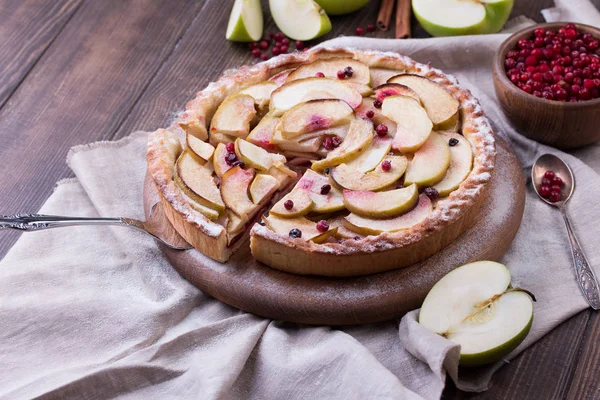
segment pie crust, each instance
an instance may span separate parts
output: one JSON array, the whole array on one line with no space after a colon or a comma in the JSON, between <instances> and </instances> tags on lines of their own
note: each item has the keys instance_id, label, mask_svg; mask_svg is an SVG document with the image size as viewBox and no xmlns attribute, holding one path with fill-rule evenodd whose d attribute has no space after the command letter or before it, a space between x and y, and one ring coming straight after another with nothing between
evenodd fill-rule
<instances>
[{"instance_id":1,"label":"pie crust","mask_svg":"<svg viewBox=\"0 0 600 400\"><path fill-rule=\"evenodd\" d=\"M396 53L333 48L320 48L309 51L282 55L265 62L228 71L216 82L212 83L187 104L185 109L167 129L161 129L150 134L147 149L148 171L159 193L162 205L169 220L179 233L200 252L223 263L245 242L244 237L229 244L225 228L194 209L174 182L174 168L177 158L185 144L186 133L202 138L206 136L212 115L227 96L247 86L264 81L285 70L320 59L335 57L354 58L372 68L385 68L423 76L440 84L453 94L460 104L459 110L463 136L470 142L473 153L472 171L454 192L438 201L432 213L423 221L409 229L331 243L317 243L278 234L266 227L251 221L250 242L253 257L271 267L285 272L339 277L365 275L408 266L428 258L452 242L475 222L481 205L485 201L495 162L495 143L492 129L478 102L469 91L459 86L457 80L439 70Z\"/></svg>"}]
</instances>

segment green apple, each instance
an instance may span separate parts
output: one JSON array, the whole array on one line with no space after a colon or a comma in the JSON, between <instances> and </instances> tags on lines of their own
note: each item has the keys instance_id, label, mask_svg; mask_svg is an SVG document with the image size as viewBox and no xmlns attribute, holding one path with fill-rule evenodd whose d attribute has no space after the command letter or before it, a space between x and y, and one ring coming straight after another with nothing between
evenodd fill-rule
<instances>
[{"instance_id":1,"label":"green apple","mask_svg":"<svg viewBox=\"0 0 600 400\"><path fill-rule=\"evenodd\" d=\"M508 19L513 6L514 0L412 0L412 6L414 14L419 22L427 32L434 36L448 36L495 33L501 30Z\"/></svg>"},{"instance_id":2,"label":"green apple","mask_svg":"<svg viewBox=\"0 0 600 400\"><path fill-rule=\"evenodd\" d=\"M231 12L226 34L226 38L231 41L248 42L257 41L262 38L263 30L263 15L260 0L236 0Z\"/></svg>"},{"instance_id":3,"label":"green apple","mask_svg":"<svg viewBox=\"0 0 600 400\"><path fill-rule=\"evenodd\" d=\"M326 34L332 29L331 23L325 11L316 3L312 0L269 0L271 14L278 28L287 36L296 40L310 40Z\"/></svg>"},{"instance_id":4,"label":"green apple","mask_svg":"<svg viewBox=\"0 0 600 400\"><path fill-rule=\"evenodd\" d=\"M370 0L315 0L325 11L328 15L338 15L347 14L355 11L361 8L367 4Z\"/></svg>"},{"instance_id":5,"label":"green apple","mask_svg":"<svg viewBox=\"0 0 600 400\"><path fill-rule=\"evenodd\" d=\"M533 296L525 290L512 288L510 272L503 264L491 261L480 261L461 266L450 272L435 284L426 297L420 311L419 323L428 329L443 336L449 340L460 345L460 366L478 366L498 361L515 349L527 336L533 320Z\"/></svg>"}]
</instances>

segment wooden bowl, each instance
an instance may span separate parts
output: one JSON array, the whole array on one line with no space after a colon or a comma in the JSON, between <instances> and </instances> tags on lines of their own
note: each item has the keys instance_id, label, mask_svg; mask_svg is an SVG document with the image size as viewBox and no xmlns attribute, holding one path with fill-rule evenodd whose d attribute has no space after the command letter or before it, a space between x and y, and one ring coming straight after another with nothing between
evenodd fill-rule
<instances>
[{"instance_id":1,"label":"wooden bowl","mask_svg":"<svg viewBox=\"0 0 600 400\"><path fill-rule=\"evenodd\" d=\"M600 139L600 99L589 100L575 103L554 101L536 97L521 90L509 80L505 72L504 63L507 53L515 48L517 43L520 39L532 37L535 29L540 28L557 30L569 22L557 22L540 24L526 28L515 33L503 42L495 56L493 64L493 77L496 94L504 112L519 132L529 138L544 144L563 149L570 149L588 145ZM580 24L575 24L579 31L592 34L595 38L600 38L600 29L591 26Z\"/></svg>"}]
</instances>

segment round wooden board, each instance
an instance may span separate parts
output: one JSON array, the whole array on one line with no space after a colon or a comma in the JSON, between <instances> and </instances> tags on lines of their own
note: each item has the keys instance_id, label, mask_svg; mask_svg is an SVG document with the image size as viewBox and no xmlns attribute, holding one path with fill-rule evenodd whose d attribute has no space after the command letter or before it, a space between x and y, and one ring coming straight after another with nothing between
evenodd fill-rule
<instances>
[{"instance_id":1,"label":"round wooden board","mask_svg":"<svg viewBox=\"0 0 600 400\"><path fill-rule=\"evenodd\" d=\"M174 268L185 278L206 293L234 307L264 317L307 324L338 325L364 324L392 319L420 306L431 287L448 272L462 264L478 260L499 260L508 248L517 232L523 215L525 199L525 184L520 164L510 147L501 140L497 139L497 165L491 183L488 200L483 206L477 223L454 242L435 255L419 263L406 268L367 276L347 278L332 278L294 275L272 269L254 260L250 253L249 245L243 245L227 263L218 263L195 250L175 251L162 246L162 250ZM144 191L146 216L159 199L153 184L147 177ZM165 216L164 223L169 224Z\"/></svg>"}]
</instances>

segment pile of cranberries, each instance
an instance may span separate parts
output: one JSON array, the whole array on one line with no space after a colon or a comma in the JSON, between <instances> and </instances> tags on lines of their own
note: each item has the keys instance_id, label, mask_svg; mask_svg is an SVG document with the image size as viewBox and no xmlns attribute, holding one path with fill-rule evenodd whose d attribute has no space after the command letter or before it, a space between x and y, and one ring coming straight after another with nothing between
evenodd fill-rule
<instances>
[{"instance_id":1,"label":"pile of cranberries","mask_svg":"<svg viewBox=\"0 0 600 400\"><path fill-rule=\"evenodd\" d=\"M538 189L538 193L543 197L554 203L561 200L561 193L564 183L562 179L552 170L549 170L544 173L544 177L542 179L541 184Z\"/></svg>"},{"instance_id":2,"label":"pile of cranberries","mask_svg":"<svg viewBox=\"0 0 600 400\"><path fill-rule=\"evenodd\" d=\"M574 24L568 24L556 31L548 29L539 28L534 31L533 37L519 40L516 48L508 52L504 64L506 74L511 81L522 90L537 97L564 102L576 102L600 98L600 41L589 33L581 33Z\"/></svg>"},{"instance_id":3,"label":"pile of cranberries","mask_svg":"<svg viewBox=\"0 0 600 400\"><path fill-rule=\"evenodd\" d=\"M237 166L244 167L244 163L238 159L236 154L235 152L235 148L234 143L228 143L226 146L227 153L225 155L225 162L226 162L228 166L233 166L233 167Z\"/></svg>"}]
</instances>

